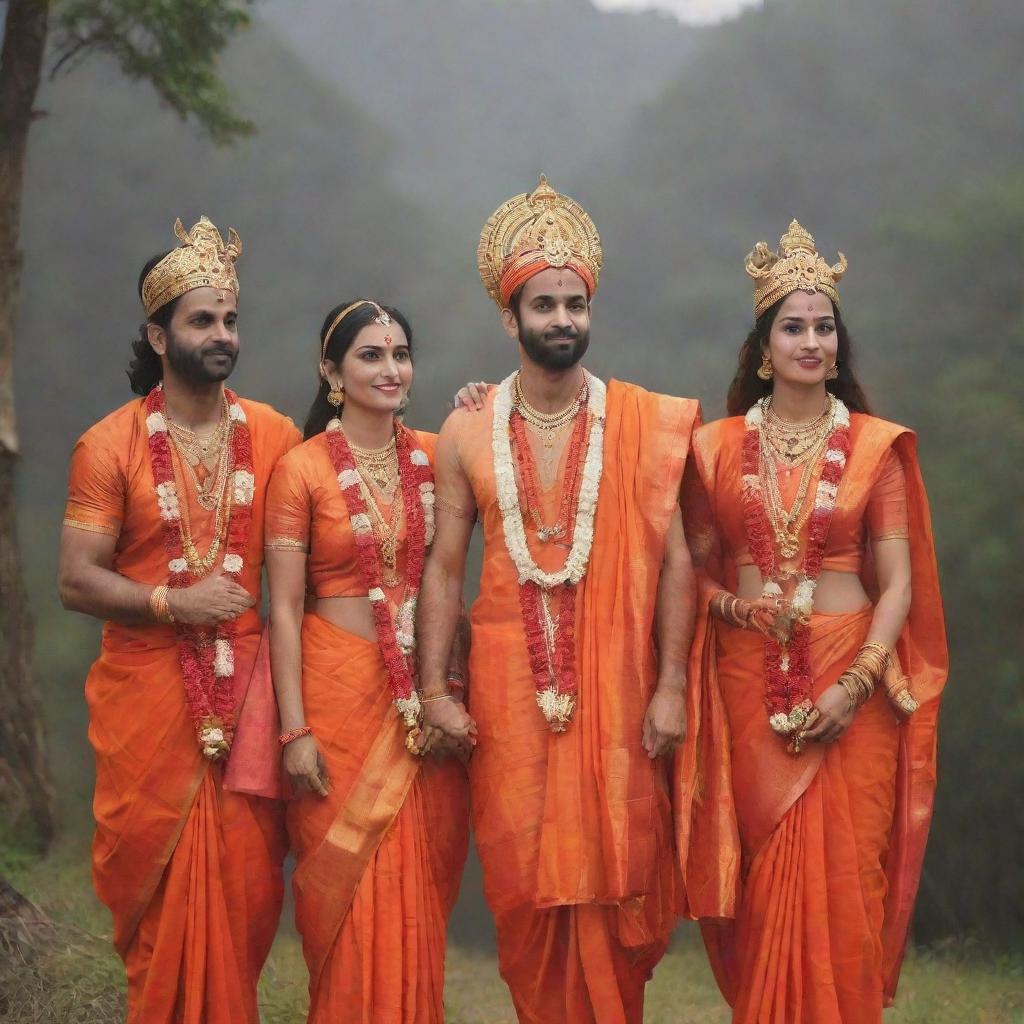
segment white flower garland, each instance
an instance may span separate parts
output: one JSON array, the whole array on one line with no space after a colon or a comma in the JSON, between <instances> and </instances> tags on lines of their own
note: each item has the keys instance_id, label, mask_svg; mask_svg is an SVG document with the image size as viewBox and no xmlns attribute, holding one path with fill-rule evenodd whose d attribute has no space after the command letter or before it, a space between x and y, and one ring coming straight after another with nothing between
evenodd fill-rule
<instances>
[{"instance_id":1,"label":"white flower garland","mask_svg":"<svg viewBox=\"0 0 1024 1024\"><path fill-rule=\"evenodd\" d=\"M509 426L514 406L513 386L517 373L510 374L498 387L493 407L492 447L497 495L506 545L517 571L520 585L531 582L548 591L564 584L577 585L586 574L593 542L595 517L603 466L603 445L607 389L604 383L584 370L589 394L587 413L591 422L581 481L571 549L563 567L556 572L548 573L539 568L529 552L515 473Z\"/></svg>"}]
</instances>

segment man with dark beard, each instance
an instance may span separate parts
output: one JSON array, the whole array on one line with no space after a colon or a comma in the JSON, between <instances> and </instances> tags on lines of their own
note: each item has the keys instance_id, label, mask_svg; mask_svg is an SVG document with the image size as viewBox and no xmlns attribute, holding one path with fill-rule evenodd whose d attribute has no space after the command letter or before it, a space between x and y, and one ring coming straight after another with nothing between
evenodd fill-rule
<instances>
[{"instance_id":1,"label":"man with dark beard","mask_svg":"<svg viewBox=\"0 0 1024 1024\"><path fill-rule=\"evenodd\" d=\"M93 872L96 891L113 915L114 942L128 972L128 1024L258 1024L256 985L280 912L285 838L279 802L226 789L223 779L239 711L256 662L260 628L257 610L263 557L263 499L270 473L279 457L301 439L293 423L267 406L239 398L223 386L238 357L236 260L242 245L232 229L227 245L205 216L187 233L177 221L178 248L147 263L138 286L146 317L128 377L139 396L90 428L75 445L61 545L60 590L64 607L105 619L101 651L85 682L96 771Z\"/></svg>"},{"instance_id":2,"label":"man with dark beard","mask_svg":"<svg viewBox=\"0 0 1024 1024\"><path fill-rule=\"evenodd\" d=\"M684 734L686 665L694 618L694 581L679 509L680 482L699 408L695 401L661 396L615 380L606 385L580 364L589 343L592 297L603 261L600 241L591 219L575 201L554 192L542 175L538 189L501 205L483 229L478 255L484 286L499 306L504 332L518 343L520 368L489 394L482 412L457 409L443 427L436 451L436 535L423 580L419 620L421 685L425 720L455 737L478 733L470 768L473 820L488 902L496 918L500 966L522 1022L641 1022L645 983L665 950L674 920L678 890L669 781L672 752ZM476 516L483 520L484 556L480 595L473 608L468 713L448 697L445 664L459 615L467 548Z\"/></svg>"}]
</instances>

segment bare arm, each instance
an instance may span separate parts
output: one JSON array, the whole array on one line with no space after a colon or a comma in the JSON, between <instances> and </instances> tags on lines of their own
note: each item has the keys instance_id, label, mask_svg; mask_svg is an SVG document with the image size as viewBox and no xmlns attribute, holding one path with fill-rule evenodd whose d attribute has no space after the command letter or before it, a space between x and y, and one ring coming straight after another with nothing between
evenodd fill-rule
<instances>
[{"instance_id":1,"label":"bare arm","mask_svg":"<svg viewBox=\"0 0 1024 1024\"><path fill-rule=\"evenodd\" d=\"M666 549L659 580L655 622L659 659L657 688L646 713L643 728L643 745L652 759L669 752L685 737L686 723L685 701L687 660L693 637L696 606L696 580L683 526L681 511L677 506L673 514L666 539Z\"/></svg>"},{"instance_id":2,"label":"bare arm","mask_svg":"<svg viewBox=\"0 0 1024 1024\"><path fill-rule=\"evenodd\" d=\"M305 599L306 553L299 550L278 550L267 548L266 553L270 599L270 649L273 681L283 731L288 732L306 725L302 696L301 629ZM284 748L283 763L290 780L297 791L308 790L326 797L330 778L315 736L307 735L288 743Z\"/></svg>"},{"instance_id":3,"label":"bare arm","mask_svg":"<svg viewBox=\"0 0 1024 1024\"><path fill-rule=\"evenodd\" d=\"M132 581L112 569L116 542L115 536L65 526L62 531L58 579L61 602L66 609L126 624L157 621L148 605L153 586ZM237 582L217 572L188 587L169 591L167 597L168 607L176 621L194 624L211 624L235 618L255 604L255 599Z\"/></svg>"},{"instance_id":4,"label":"bare arm","mask_svg":"<svg viewBox=\"0 0 1024 1024\"><path fill-rule=\"evenodd\" d=\"M875 607L867 639L894 648L908 616L911 602L911 565L909 540L900 538L891 538L872 542L872 549L880 595Z\"/></svg>"},{"instance_id":5,"label":"bare arm","mask_svg":"<svg viewBox=\"0 0 1024 1024\"><path fill-rule=\"evenodd\" d=\"M472 722L459 702L448 699L436 699L449 692L447 681L448 668L461 613L466 556L472 532L476 508L473 491L459 460L451 417L439 436L435 455L436 527L433 544L425 566L418 608L417 628L420 682L424 703L424 721L450 735L466 735L472 732Z\"/></svg>"}]
</instances>

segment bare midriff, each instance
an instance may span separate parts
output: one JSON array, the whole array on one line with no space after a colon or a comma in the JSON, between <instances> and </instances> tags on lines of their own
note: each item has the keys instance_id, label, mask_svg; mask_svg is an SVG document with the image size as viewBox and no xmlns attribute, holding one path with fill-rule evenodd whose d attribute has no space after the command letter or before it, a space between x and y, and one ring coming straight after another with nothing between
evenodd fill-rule
<instances>
[{"instance_id":1,"label":"bare midriff","mask_svg":"<svg viewBox=\"0 0 1024 1024\"><path fill-rule=\"evenodd\" d=\"M307 607L320 617L341 629L374 643L377 639L373 613L369 599L361 596L345 597L313 598Z\"/></svg>"},{"instance_id":2,"label":"bare midriff","mask_svg":"<svg viewBox=\"0 0 1024 1024\"><path fill-rule=\"evenodd\" d=\"M857 573L823 569L820 573L814 595L814 611L832 614L852 613L862 609L871 602ZM752 601L761 596L762 582L758 569L752 565L737 566L737 597ZM787 588L783 585L784 593L789 596Z\"/></svg>"}]
</instances>

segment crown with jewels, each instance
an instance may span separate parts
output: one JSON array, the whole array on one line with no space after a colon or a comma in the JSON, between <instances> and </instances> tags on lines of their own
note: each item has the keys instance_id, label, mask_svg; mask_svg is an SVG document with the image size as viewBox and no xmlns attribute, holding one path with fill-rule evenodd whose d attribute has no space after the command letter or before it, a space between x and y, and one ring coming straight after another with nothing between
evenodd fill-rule
<instances>
[{"instance_id":1,"label":"crown with jewels","mask_svg":"<svg viewBox=\"0 0 1024 1024\"><path fill-rule=\"evenodd\" d=\"M235 230L230 227L227 245L216 227L205 215L186 233L180 218L175 221L174 231L181 244L170 252L147 274L142 287L142 303L147 317L170 301L195 288L207 287L239 293L239 284L234 264L242 252L242 243Z\"/></svg>"},{"instance_id":2,"label":"crown with jewels","mask_svg":"<svg viewBox=\"0 0 1024 1024\"><path fill-rule=\"evenodd\" d=\"M486 291L500 307L505 307L514 291L545 266L573 268L583 278L591 295L596 289L603 260L603 253L599 236L593 221L583 208L571 198L558 194L541 173L537 188L531 193L517 195L500 206L487 221L482 231L478 248L478 268Z\"/></svg>"},{"instance_id":3,"label":"crown with jewels","mask_svg":"<svg viewBox=\"0 0 1024 1024\"><path fill-rule=\"evenodd\" d=\"M760 316L775 303L795 290L822 292L838 305L839 295L836 285L847 269L847 261L842 252L838 252L838 262L831 265L817 252L813 236L794 219L780 239L778 252L772 252L765 241L759 241L745 259L745 271L755 281L754 304L755 318Z\"/></svg>"}]
</instances>

